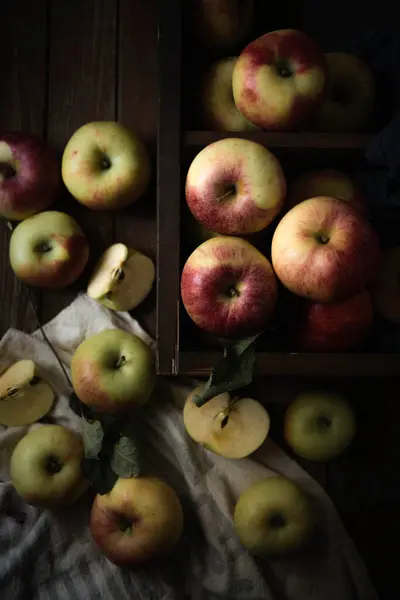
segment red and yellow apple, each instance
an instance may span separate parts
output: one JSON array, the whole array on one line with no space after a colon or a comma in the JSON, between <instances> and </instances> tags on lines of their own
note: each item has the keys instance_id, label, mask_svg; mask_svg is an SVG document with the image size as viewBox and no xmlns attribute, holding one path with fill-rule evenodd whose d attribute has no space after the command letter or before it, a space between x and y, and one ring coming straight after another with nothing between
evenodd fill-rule
<instances>
[{"instance_id":1,"label":"red and yellow apple","mask_svg":"<svg viewBox=\"0 0 400 600\"><path fill-rule=\"evenodd\" d=\"M400 246L395 246L385 251L374 279L371 285L371 291L374 307L379 314L389 321L396 324L400 324Z\"/></svg>"},{"instance_id":2,"label":"red and yellow apple","mask_svg":"<svg viewBox=\"0 0 400 600\"><path fill-rule=\"evenodd\" d=\"M258 126L268 130L293 130L303 126L315 116L323 100L327 78L327 66L325 57L318 45L303 32L291 29L284 29L265 34L250 43L239 56L233 71L233 92L235 103L242 114L250 121Z\"/></svg>"},{"instance_id":3,"label":"red and yellow apple","mask_svg":"<svg viewBox=\"0 0 400 600\"><path fill-rule=\"evenodd\" d=\"M229 338L237 338L249 336L260 332L273 312L277 299L277 282L270 263L267 258L248 242L240 238L221 236L208 240L195 249L185 263L181 278L181 293L183 304L188 314L198 327L216 335Z\"/></svg>"},{"instance_id":4,"label":"red and yellow apple","mask_svg":"<svg viewBox=\"0 0 400 600\"><path fill-rule=\"evenodd\" d=\"M273 154L262 145L246 139L227 138L211 144L200 151L191 163L186 180L186 201L195 218L207 228L218 233L228 235L245 235L260 231L269 225L282 208L286 192L286 182L280 163Z\"/></svg>"},{"instance_id":5,"label":"red and yellow apple","mask_svg":"<svg viewBox=\"0 0 400 600\"><path fill-rule=\"evenodd\" d=\"M317 302L329 302L341 300L352 296L363 290L374 275L379 257L379 245L377 236L371 225L362 212L354 208L348 203L330 197L316 197L304 201L292 208L280 221L275 231L272 242L272 263L277 276L285 287L293 293Z\"/></svg>"},{"instance_id":6,"label":"red and yellow apple","mask_svg":"<svg viewBox=\"0 0 400 600\"><path fill-rule=\"evenodd\" d=\"M190 0L188 3L189 12L191 20L192 30L201 43L211 48L227 49L239 42L246 36L251 27L254 11L254 0Z\"/></svg>"}]
</instances>

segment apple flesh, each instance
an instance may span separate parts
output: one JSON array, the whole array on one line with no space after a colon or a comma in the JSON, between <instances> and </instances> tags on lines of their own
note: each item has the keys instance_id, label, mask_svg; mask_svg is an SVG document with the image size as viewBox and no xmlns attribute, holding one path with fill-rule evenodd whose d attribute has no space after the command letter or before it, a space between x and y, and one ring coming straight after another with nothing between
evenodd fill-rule
<instances>
[{"instance_id":1,"label":"apple flesh","mask_svg":"<svg viewBox=\"0 0 400 600\"><path fill-rule=\"evenodd\" d=\"M150 349L138 336L119 329L107 329L88 338L79 345L73 356L71 364L71 372L74 391L82 402L100 411L111 413L116 413L129 409L140 407L149 399L155 384L155 366L153 354Z\"/></svg>"},{"instance_id":2,"label":"apple flesh","mask_svg":"<svg viewBox=\"0 0 400 600\"><path fill-rule=\"evenodd\" d=\"M67 214L54 211L47 211L30 217L17 225L11 236L10 245L10 262L15 275L29 285L45 288L63 288L74 282L82 273L86 265L89 254L89 249L87 241L81 229L75 220Z\"/></svg>"},{"instance_id":3,"label":"apple flesh","mask_svg":"<svg viewBox=\"0 0 400 600\"><path fill-rule=\"evenodd\" d=\"M95 542L109 560L119 566L139 567L147 563L155 561L171 553L178 542L183 532L184 517L180 502L175 492L167 484L155 477L142 476L133 478L118 479L111 491L107 494L95 496L90 519L90 528L92 536Z\"/></svg>"},{"instance_id":4,"label":"apple flesh","mask_svg":"<svg viewBox=\"0 0 400 600\"><path fill-rule=\"evenodd\" d=\"M88 285L87 290L87 295L112 310L119 311L130 311L137 307L147 296L151 290L155 279L155 267L152 260L137 250L129 249L125 244L117 243L109 247L100 259L95 268Z\"/></svg>"},{"instance_id":5,"label":"apple flesh","mask_svg":"<svg viewBox=\"0 0 400 600\"><path fill-rule=\"evenodd\" d=\"M183 416L184 425L190 437L211 451L226 458L237 459L243 458L249 455L259 448L265 440L269 432L270 420L266 409L258 402L251 398L232 399L229 393L223 393L216 396L200 407L196 406L194 399L204 386L199 386L188 397L184 405Z\"/></svg>"},{"instance_id":6,"label":"apple flesh","mask_svg":"<svg viewBox=\"0 0 400 600\"><path fill-rule=\"evenodd\" d=\"M187 176L185 193L188 206L196 219L207 228L218 233L228 235L245 235L260 231L270 224L282 208L286 192L286 182L280 163L272 153L263 146L250 140L234 138L227 138L211 144L201 150L191 163Z\"/></svg>"},{"instance_id":7,"label":"apple flesh","mask_svg":"<svg viewBox=\"0 0 400 600\"><path fill-rule=\"evenodd\" d=\"M379 314L389 321L396 324L400 324L400 247L396 246L386 250L382 257L381 262L371 286L371 291L374 307Z\"/></svg>"},{"instance_id":8,"label":"apple flesh","mask_svg":"<svg viewBox=\"0 0 400 600\"><path fill-rule=\"evenodd\" d=\"M47 382L40 378L35 363L31 360L25 359L17 362L6 369L0 376L0 424L10 427L24 426L31 424L37 421L49 412L53 404L54 398L54 394L52 389Z\"/></svg>"},{"instance_id":9,"label":"apple flesh","mask_svg":"<svg viewBox=\"0 0 400 600\"><path fill-rule=\"evenodd\" d=\"M10 464L10 472L13 485L20 496L29 504L45 507L55 507L70 504L77 500L87 488L88 484L83 477L81 470L81 461L84 456L84 448L82 439L78 434L60 425L44 425L32 430L19 441L12 454Z\"/></svg>"},{"instance_id":10,"label":"apple flesh","mask_svg":"<svg viewBox=\"0 0 400 600\"><path fill-rule=\"evenodd\" d=\"M234 524L236 532L242 544L252 554L259 557L267 557L291 552L301 547L308 541L313 529L312 507L308 498L298 486L287 478L279 476L274 476L259 481L247 488L239 498L234 511Z\"/></svg>"},{"instance_id":11,"label":"apple flesh","mask_svg":"<svg viewBox=\"0 0 400 600\"><path fill-rule=\"evenodd\" d=\"M303 458L314 461L327 461L337 457L345 451L353 439L356 431L356 423L354 413L349 403L339 395L324 391L312 391L302 393L287 409L284 421L284 436L287 442L294 452Z\"/></svg>"},{"instance_id":12,"label":"apple flesh","mask_svg":"<svg viewBox=\"0 0 400 600\"><path fill-rule=\"evenodd\" d=\"M62 160L62 175L65 185L74 198L84 205L93 210L114 210L123 208L134 202L145 193L149 182L150 174L150 163L146 148L138 137L120 124L112 121L99 121L85 124L75 132L66 145Z\"/></svg>"},{"instance_id":13,"label":"apple flesh","mask_svg":"<svg viewBox=\"0 0 400 600\"><path fill-rule=\"evenodd\" d=\"M284 29L265 34L253 41L242 52L236 62L233 73L233 95L236 106L247 119L259 127L269 130L285 130L296 129L305 125L315 115L321 104L325 92L327 76L327 65L324 55L316 43L304 33L293 29Z\"/></svg>"},{"instance_id":14,"label":"apple flesh","mask_svg":"<svg viewBox=\"0 0 400 600\"><path fill-rule=\"evenodd\" d=\"M305 201L293 207L280 221L275 231L272 242L272 262L276 274L284 286L293 293L317 302L329 302L338 301L355 295L364 289L374 274L379 256L379 246L377 236L366 217L348 203L330 197L316 197Z\"/></svg>"},{"instance_id":15,"label":"apple flesh","mask_svg":"<svg viewBox=\"0 0 400 600\"><path fill-rule=\"evenodd\" d=\"M267 322L275 307L277 299L277 282L270 263L253 245L243 239L226 236L209 239L194 250L185 263L181 277L181 295L183 304L189 316L199 328L221 337L234 338L246 337L260 332Z\"/></svg>"},{"instance_id":16,"label":"apple flesh","mask_svg":"<svg viewBox=\"0 0 400 600\"><path fill-rule=\"evenodd\" d=\"M192 26L192 30L201 43L210 48L226 49L230 48L242 40L247 34L251 27L254 11L254 0L211 0L192 0L189 7Z\"/></svg>"},{"instance_id":17,"label":"apple flesh","mask_svg":"<svg viewBox=\"0 0 400 600\"><path fill-rule=\"evenodd\" d=\"M20 221L48 208L54 200L59 188L60 180L58 160L54 152L43 142L35 136L23 133L12 132L0 135L0 215L7 219Z\"/></svg>"}]
</instances>

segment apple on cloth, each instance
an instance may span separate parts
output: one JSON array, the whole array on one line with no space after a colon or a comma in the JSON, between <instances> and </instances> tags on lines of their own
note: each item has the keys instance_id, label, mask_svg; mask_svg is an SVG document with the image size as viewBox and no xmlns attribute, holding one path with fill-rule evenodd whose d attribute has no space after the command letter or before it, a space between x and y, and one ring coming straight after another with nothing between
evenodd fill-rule
<instances>
[{"instance_id":1,"label":"apple on cloth","mask_svg":"<svg viewBox=\"0 0 400 600\"><path fill-rule=\"evenodd\" d=\"M236 589L244 589L245 600L277 599L276 590L296 600L310 600L314 597L329 600L377 600L367 572L332 503L318 484L269 439L249 458L228 460L203 448L189 437L183 423L182 412L187 397L200 382L177 379L172 382L160 379L152 399L141 408L136 417L145 443L143 449L147 473L160 478L177 493L185 518L183 533L172 558L157 569L136 571L119 568L109 561L93 540L90 531L91 493L87 493L75 504L54 512L27 505L14 490L10 481L8 452L26 432L43 426L37 424L29 427L0 429L0 509L3 517L0 528L4 547L14 548L0 564L0 588L6 597L22 600L34 590L45 588L50 597L86 598L92 600L107 591L109 599L116 600L135 591L144 598L155 597L175 600L184 588L191 597L235 597ZM324 545L316 548L311 560L300 553L283 560L269 560L267 564L257 562L244 548L234 531L233 516L235 505L241 494L254 483L278 474L287 477L303 489L313 501L316 525L324 530ZM128 314L109 310L86 295L81 295L44 328L66 369L70 367L72 356L84 339L111 328L121 329L139 336L154 350L154 343ZM57 399L50 414L56 423L81 433L82 421L71 409L68 402L70 391L56 359L38 331L31 335L10 329L0 342L0 369L3 370L18 360L27 359L34 360L53 389ZM272 398L270 389L266 400Z\"/></svg>"}]
</instances>

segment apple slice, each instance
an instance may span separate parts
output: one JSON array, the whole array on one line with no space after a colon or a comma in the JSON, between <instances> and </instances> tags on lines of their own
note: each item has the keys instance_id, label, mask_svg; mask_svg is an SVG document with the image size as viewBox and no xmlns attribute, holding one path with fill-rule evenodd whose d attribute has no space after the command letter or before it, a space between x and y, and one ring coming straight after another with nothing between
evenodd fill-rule
<instances>
[{"instance_id":1,"label":"apple slice","mask_svg":"<svg viewBox=\"0 0 400 600\"><path fill-rule=\"evenodd\" d=\"M231 399L230 393L222 393L212 398L201 407L197 407L193 400L202 388L202 385L193 391L186 400L183 412L183 420L186 429L191 438L215 453L226 458L237 459L243 458L249 455L259 448L268 435L270 423L269 415L264 407L258 402L251 398Z\"/></svg>"},{"instance_id":2,"label":"apple slice","mask_svg":"<svg viewBox=\"0 0 400 600\"><path fill-rule=\"evenodd\" d=\"M0 423L7 426L22 426L34 423L48 413L52 406L54 399L54 392L47 382L42 379L37 375L35 362L27 359L18 361L9 367L0 377Z\"/></svg>"},{"instance_id":3,"label":"apple slice","mask_svg":"<svg viewBox=\"0 0 400 600\"><path fill-rule=\"evenodd\" d=\"M152 260L140 252L129 248L120 242L109 247L98 261L88 285L87 295L112 310L119 311L127 311L132 310L140 304L149 293L153 285L155 277L155 267Z\"/></svg>"}]
</instances>

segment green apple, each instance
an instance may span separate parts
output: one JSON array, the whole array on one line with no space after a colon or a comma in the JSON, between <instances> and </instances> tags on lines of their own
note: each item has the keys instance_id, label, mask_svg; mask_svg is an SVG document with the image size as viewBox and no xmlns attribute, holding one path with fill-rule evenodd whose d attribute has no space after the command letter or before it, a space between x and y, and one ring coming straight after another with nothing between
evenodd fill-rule
<instances>
[{"instance_id":1,"label":"green apple","mask_svg":"<svg viewBox=\"0 0 400 600\"><path fill-rule=\"evenodd\" d=\"M95 496L90 519L90 530L95 542L109 560L118 566L139 566L151 561L155 561L170 553L180 539L183 529L184 518L181 504L174 490L161 480L155 477L144 476L118 479L111 491L107 494Z\"/></svg>"},{"instance_id":2,"label":"green apple","mask_svg":"<svg viewBox=\"0 0 400 600\"><path fill-rule=\"evenodd\" d=\"M32 360L25 359L14 363L3 372L0 377L0 423L10 427L22 426L34 423L48 413L53 405L54 397L53 391L49 384L40 377L35 364Z\"/></svg>"},{"instance_id":3,"label":"green apple","mask_svg":"<svg viewBox=\"0 0 400 600\"><path fill-rule=\"evenodd\" d=\"M47 211L32 216L18 224L11 236L9 252L11 266L16 276L30 285L45 288L63 288L74 282L82 273L86 265L89 254L89 247L83 232L76 221L70 216L64 213L55 211Z\"/></svg>"},{"instance_id":4,"label":"green apple","mask_svg":"<svg viewBox=\"0 0 400 600\"><path fill-rule=\"evenodd\" d=\"M102 256L96 266L88 285L87 295L112 310L123 311L133 310L145 299L151 290L155 277L155 267L152 260L137 250L131 249L121 243L116 243L109 247Z\"/></svg>"},{"instance_id":5,"label":"green apple","mask_svg":"<svg viewBox=\"0 0 400 600\"><path fill-rule=\"evenodd\" d=\"M82 402L100 411L114 413L142 406L149 399L155 384L155 363L153 355L150 349L138 336L119 329L107 329L88 338L81 343L73 355L71 366L72 381L75 392Z\"/></svg>"},{"instance_id":6,"label":"green apple","mask_svg":"<svg viewBox=\"0 0 400 600\"><path fill-rule=\"evenodd\" d=\"M122 208L132 203L145 193L149 182L150 174L150 161L145 147L139 137L118 123L111 121L100 121L85 124L75 132L66 145L62 160L62 178L67 188L74 198L89 208L95 210L113 210Z\"/></svg>"},{"instance_id":7,"label":"green apple","mask_svg":"<svg viewBox=\"0 0 400 600\"><path fill-rule=\"evenodd\" d=\"M84 448L82 439L78 434L60 425L44 425L32 430L19 441L11 455L10 470L12 482L19 495L29 504L46 507L54 507L70 504L79 498L89 485L82 475L81 466L81 460L84 455Z\"/></svg>"},{"instance_id":8,"label":"green apple","mask_svg":"<svg viewBox=\"0 0 400 600\"><path fill-rule=\"evenodd\" d=\"M353 411L349 403L342 396L326 391L309 391L299 395L286 411L284 423L284 435L287 442L294 452L303 458L315 461L326 461L337 457L349 446L356 432L356 423Z\"/></svg>"},{"instance_id":9,"label":"green apple","mask_svg":"<svg viewBox=\"0 0 400 600\"><path fill-rule=\"evenodd\" d=\"M308 498L298 486L287 478L280 476L274 476L269 478L258 481L245 490L239 498L234 511L234 524L236 532L242 544L255 556L264 557L270 555L287 553L297 549L305 544L308 540L313 528L312 508Z\"/></svg>"},{"instance_id":10,"label":"green apple","mask_svg":"<svg viewBox=\"0 0 400 600\"><path fill-rule=\"evenodd\" d=\"M228 458L237 459L246 457L258 449L267 437L270 424L269 416L265 408L258 402L251 398L232 399L229 393L222 393L212 398L201 407L197 407L194 402L194 398L204 386L199 386L189 395L184 405L183 416L184 425L190 437L215 453Z\"/></svg>"}]
</instances>

